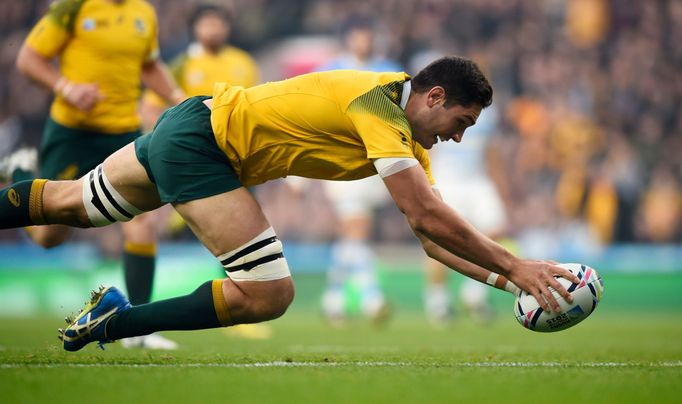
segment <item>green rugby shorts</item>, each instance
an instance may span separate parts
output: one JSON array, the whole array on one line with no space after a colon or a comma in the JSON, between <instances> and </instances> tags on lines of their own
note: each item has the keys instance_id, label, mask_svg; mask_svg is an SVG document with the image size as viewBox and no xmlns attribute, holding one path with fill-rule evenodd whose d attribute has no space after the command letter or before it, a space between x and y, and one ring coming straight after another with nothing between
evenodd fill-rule
<instances>
[{"instance_id":1,"label":"green rugby shorts","mask_svg":"<svg viewBox=\"0 0 682 404\"><path fill-rule=\"evenodd\" d=\"M203 103L207 96L191 98L163 113L152 132L137 139L135 145L137 158L144 167L149 177L156 185L162 202L167 203L185 202L203 198L234 190L242 186L229 160L216 143L210 121L210 111Z\"/></svg>"},{"instance_id":2,"label":"green rugby shorts","mask_svg":"<svg viewBox=\"0 0 682 404\"><path fill-rule=\"evenodd\" d=\"M39 156L40 166L39 178L56 180L71 180L81 177L101 163L111 154L138 138L141 134L140 130L118 134L110 134L84 129L69 128L56 122L49 117L45 125Z\"/></svg>"}]
</instances>

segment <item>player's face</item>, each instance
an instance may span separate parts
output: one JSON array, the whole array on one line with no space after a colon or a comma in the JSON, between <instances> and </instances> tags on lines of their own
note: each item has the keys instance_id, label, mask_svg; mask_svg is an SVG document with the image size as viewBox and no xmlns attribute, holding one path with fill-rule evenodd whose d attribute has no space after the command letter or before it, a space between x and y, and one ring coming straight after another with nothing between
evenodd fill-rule
<instances>
[{"instance_id":1,"label":"player's face","mask_svg":"<svg viewBox=\"0 0 682 404\"><path fill-rule=\"evenodd\" d=\"M347 47L352 54L360 60L364 60L368 59L372 56L374 43L374 35L372 31L368 29L356 29L349 32L346 38Z\"/></svg>"},{"instance_id":2,"label":"player's face","mask_svg":"<svg viewBox=\"0 0 682 404\"><path fill-rule=\"evenodd\" d=\"M444 106L445 100L444 93L440 87L434 87L429 93L417 96L417 100L406 112L411 125L414 139L426 149L431 149L435 143L453 140L458 143L462 141L466 129L475 124L481 112L481 106L473 105L466 107L459 105L452 105Z\"/></svg>"},{"instance_id":3,"label":"player's face","mask_svg":"<svg viewBox=\"0 0 682 404\"><path fill-rule=\"evenodd\" d=\"M196 38L204 47L214 51L220 49L225 42L229 34L229 26L221 16L214 14L208 13L197 20L194 29Z\"/></svg>"}]
</instances>

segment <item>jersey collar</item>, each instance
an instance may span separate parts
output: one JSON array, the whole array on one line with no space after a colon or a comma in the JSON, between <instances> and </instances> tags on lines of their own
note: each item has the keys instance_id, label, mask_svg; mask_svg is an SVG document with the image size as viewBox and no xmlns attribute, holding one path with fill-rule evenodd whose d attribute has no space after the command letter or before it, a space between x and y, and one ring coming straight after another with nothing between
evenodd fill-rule
<instances>
[{"instance_id":1,"label":"jersey collar","mask_svg":"<svg viewBox=\"0 0 682 404\"><path fill-rule=\"evenodd\" d=\"M406 80L403 85L403 89L400 103L400 107L404 110L405 110L409 97L411 90L411 84L410 80Z\"/></svg>"}]
</instances>

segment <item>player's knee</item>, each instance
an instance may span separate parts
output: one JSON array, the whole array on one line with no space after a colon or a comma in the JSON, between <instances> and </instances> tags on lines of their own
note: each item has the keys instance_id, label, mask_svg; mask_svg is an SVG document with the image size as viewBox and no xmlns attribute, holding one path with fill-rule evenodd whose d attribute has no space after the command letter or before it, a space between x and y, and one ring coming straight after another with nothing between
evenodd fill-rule
<instances>
[{"instance_id":1,"label":"player's knee","mask_svg":"<svg viewBox=\"0 0 682 404\"><path fill-rule=\"evenodd\" d=\"M273 320L280 317L285 313L292 302L294 297L294 291L293 282L291 282L291 278L287 278L288 282L277 286L266 298L262 299L255 304L255 316L261 321Z\"/></svg>"},{"instance_id":2,"label":"player's knee","mask_svg":"<svg viewBox=\"0 0 682 404\"><path fill-rule=\"evenodd\" d=\"M102 164L101 164L84 176L82 182L82 202L85 209L85 217L87 218L88 226L101 227L117 222L127 222L137 215L140 215L143 211L135 207L119 194L108 180L104 172Z\"/></svg>"},{"instance_id":3,"label":"player's knee","mask_svg":"<svg viewBox=\"0 0 682 404\"><path fill-rule=\"evenodd\" d=\"M281 242L277 237L272 226L253 239L233 251L223 254L217 257L225 269L229 276L234 282L249 281L255 281L266 282L290 277L290 273L288 265L283 253L283 247Z\"/></svg>"},{"instance_id":4,"label":"player's knee","mask_svg":"<svg viewBox=\"0 0 682 404\"><path fill-rule=\"evenodd\" d=\"M64 243L65 238L62 234L58 234L53 232L45 232L47 233L35 234L37 235L31 234L32 240L41 247L46 249L50 249L58 246Z\"/></svg>"},{"instance_id":5,"label":"player's knee","mask_svg":"<svg viewBox=\"0 0 682 404\"><path fill-rule=\"evenodd\" d=\"M257 288L268 292L262 293L256 293L249 295L249 301L247 311L252 318L258 321L265 321L279 317L286 312L294 297L294 288L287 262L283 254L282 244L271 227L253 239L236 249L218 257L232 281L238 284L245 281L256 282L263 282L263 288Z\"/></svg>"}]
</instances>

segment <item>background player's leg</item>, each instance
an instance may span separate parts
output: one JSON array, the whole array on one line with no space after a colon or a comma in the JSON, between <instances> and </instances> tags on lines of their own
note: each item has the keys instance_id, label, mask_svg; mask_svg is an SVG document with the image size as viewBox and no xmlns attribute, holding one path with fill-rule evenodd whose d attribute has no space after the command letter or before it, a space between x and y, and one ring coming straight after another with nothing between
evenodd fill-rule
<instances>
[{"instance_id":1,"label":"background player's leg","mask_svg":"<svg viewBox=\"0 0 682 404\"><path fill-rule=\"evenodd\" d=\"M442 264L435 260L427 257L425 262L426 282L424 293L424 308L427 318L431 325L438 328L447 326L452 319L452 301L451 294L447 285L447 273L449 269L445 268Z\"/></svg>"},{"instance_id":2,"label":"background player's leg","mask_svg":"<svg viewBox=\"0 0 682 404\"><path fill-rule=\"evenodd\" d=\"M0 176L3 180L8 179L15 183L35 179L38 168L38 154L36 149L32 148L22 148L15 151L0 163ZM45 248L50 248L61 244L70 236L71 231L67 226L57 225L51 226L27 227L26 230L30 238L39 245ZM40 178L54 178L51 176L43 176Z\"/></svg>"},{"instance_id":3,"label":"background player's leg","mask_svg":"<svg viewBox=\"0 0 682 404\"><path fill-rule=\"evenodd\" d=\"M323 310L328 320L333 324L339 324L344 319L346 310L345 285L348 281L358 291L362 313L376 322L387 320L389 312L385 297L379 285L374 252L370 246L370 241L373 225L373 209L388 200L389 196L378 177L371 177L351 182L335 181L324 182L326 194L333 203L339 223L337 237L332 246L331 266L328 273L327 286L322 299Z\"/></svg>"},{"instance_id":4,"label":"background player's leg","mask_svg":"<svg viewBox=\"0 0 682 404\"><path fill-rule=\"evenodd\" d=\"M129 222L122 223L124 243L122 259L125 283L129 300L132 305L138 305L150 303L154 284L157 247L157 231L156 227L157 211L152 211L135 217ZM141 348L171 350L178 347L177 343L158 334L149 334L151 335L123 339L120 344L127 348Z\"/></svg>"}]
</instances>

